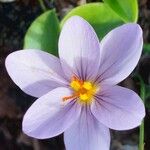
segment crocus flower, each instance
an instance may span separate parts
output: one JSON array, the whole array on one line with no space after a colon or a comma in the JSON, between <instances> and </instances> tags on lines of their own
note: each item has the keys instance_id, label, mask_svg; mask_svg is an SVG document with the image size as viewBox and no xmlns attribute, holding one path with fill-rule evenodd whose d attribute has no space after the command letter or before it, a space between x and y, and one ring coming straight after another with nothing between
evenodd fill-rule
<instances>
[{"instance_id":1,"label":"crocus flower","mask_svg":"<svg viewBox=\"0 0 150 150\"><path fill-rule=\"evenodd\" d=\"M108 150L110 145L110 134L109 129L122 130L131 129L140 125L145 113L143 102L137 94L131 90L117 85L120 81L124 80L133 70L137 64L141 55L143 42L142 35L142 31L139 25L132 23L126 24L116 28L107 34L100 43L96 34L90 24L80 17L74 16L67 20L61 32L59 39L59 58L45 52L38 50L23 50L11 53L6 60L6 67L9 74L12 79L22 90L28 94L39 98L30 106L23 119L23 131L28 135L40 139L50 138L58 135L64 132L64 137L65 145L67 150Z\"/></svg>"}]
</instances>

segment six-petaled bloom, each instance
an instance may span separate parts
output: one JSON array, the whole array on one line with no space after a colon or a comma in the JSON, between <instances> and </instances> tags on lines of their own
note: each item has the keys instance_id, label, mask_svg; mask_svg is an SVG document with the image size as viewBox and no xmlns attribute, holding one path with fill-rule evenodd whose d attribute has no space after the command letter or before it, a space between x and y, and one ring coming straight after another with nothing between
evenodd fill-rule
<instances>
[{"instance_id":1,"label":"six-petaled bloom","mask_svg":"<svg viewBox=\"0 0 150 150\"><path fill-rule=\"evenodd\" d=\"M30 95L40 98L33 103L26 113L23 119L23 131L28 135L40 139L50 138L58 135L64 132L64 137L65 145L67 150L108 150L110 145L110 137L109 128L117 130L124 130L134 128L141 124L142 119L145 115L145 109L142 101L136 93L126 88L116 85L127 77L133 70L137 64L141 55L143 43L142 35L142 31L139 25L132 23L126 24L116 28L107 34L100 43L96 34L90 24L80 17L74 16L67 20L61 32L59 39L59 58L45 52L38 50L23 50L12 53L6 58L6 67L9 74L13 81L25 92Z\"/></svg>"}]
</instances>

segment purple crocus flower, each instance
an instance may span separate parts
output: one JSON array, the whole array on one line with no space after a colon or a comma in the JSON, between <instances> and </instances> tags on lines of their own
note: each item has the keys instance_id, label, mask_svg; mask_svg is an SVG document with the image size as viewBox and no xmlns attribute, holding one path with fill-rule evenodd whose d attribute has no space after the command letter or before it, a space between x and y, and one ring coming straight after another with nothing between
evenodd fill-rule
<instances>
[{"instance_id":1,"label":"purple crocus flower","mask_svg":"<svg viewBox=\"0 0 150 150\"><path fill-rule=\"evenodd\" d=\"M74 16L69 19L65 24L59 38L59 58L45 52L38 50L23 50L12 53L6 58L6 67L9 74L12 79L22 90L28 94L39 98L31 106L26 113L23 119L23 131L28 135L40 139L50 138L58 135L64 132L64 137L65 145L67 150L108 150L110 145L110 135L109 128L117 130L124 130L134 128L141 124L142 119L145 115L145 111L143 103L140 97L134 92L126 88L116 85L130 74L136 66L141 55L143 42L142 35L142 31L139 25L132 23L126 24L116 28L107 34L100 43L96 34L90 24L80 17Z\"/></svg>"}]
</instances>

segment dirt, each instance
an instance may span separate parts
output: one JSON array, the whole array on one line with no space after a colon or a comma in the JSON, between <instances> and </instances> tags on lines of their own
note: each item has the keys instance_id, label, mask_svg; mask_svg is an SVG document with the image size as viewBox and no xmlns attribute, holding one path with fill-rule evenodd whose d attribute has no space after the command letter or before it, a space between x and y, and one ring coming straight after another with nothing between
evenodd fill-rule
<instances>
[{"instance_id":1,"label":"dirt","mask_svg":"<svg viewBox=\"0 0 150 150\"><path fill-rule=\"evenodd\" d=\"M19 0L11 3L0 3L0 80L0 142L0 150L64 150L63 135L47 140L39 140L31 138L26 135L22 133L22 118L24 114L29 107L35 100L35 98L25 94L14 84L8 75L6 71L4 63L7 55L12 52L23 48L23 40L25 33L32 22L36 17L42 13L41 7L39 5L38 1L34 0ZM120 132L116 131L111 131L112 137L112 143L111 150L137 150L138 140L138 128L132 130ZM144 39L145 43L150 43L150 0L140 0L139 3L140 8L139 13L139 19L138 23L142 26L144 33ZM60 18L69 10L84 2L85 1L69 0L55 0L55 2L48 3L48 0L44 0L49 8L55 7ZM149 56L143 55L137 68L142 75L147 85L148 84L149 76L148 68L150 68L150 60ZM150 112L147 108L147 114L145 120L145 150L150 150ZM123 81L121 85L132 89L138 92L139 83L135 81L130 77Z\"/></svg>"}]
</instances>

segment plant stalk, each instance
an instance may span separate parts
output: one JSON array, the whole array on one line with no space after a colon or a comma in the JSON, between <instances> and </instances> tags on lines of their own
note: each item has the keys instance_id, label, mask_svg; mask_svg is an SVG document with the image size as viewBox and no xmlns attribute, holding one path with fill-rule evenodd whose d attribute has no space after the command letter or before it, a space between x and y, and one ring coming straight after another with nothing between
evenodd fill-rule
<instances>
[{"instance_id":1,"label":"plant stalk","mask_svg":"<svg viewBox=\"0 0 150 150\"><path fill-rule=\"evenodd\" d=\"M144 150L144 121L143 119L141 126L140 124L140 128L139 133L140 131L139 136L139 150ZM144 103L145 103L146 91L145 85L141 77L139 77L141 87L140 90L140 95Z\"/></svg>"},{"instance_id":2,"label":"plant stalk","mask_svg":"<svg viewBox=\"0 0 150 150\"><path fill-rule=\"evenodd\" d=\"M38 0L41 7L44 12L47 10L45 5L43 1L44 0Z\"/></svg>"}]
</instances>

